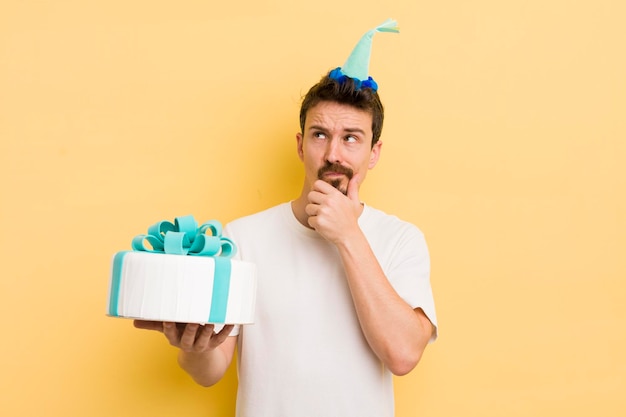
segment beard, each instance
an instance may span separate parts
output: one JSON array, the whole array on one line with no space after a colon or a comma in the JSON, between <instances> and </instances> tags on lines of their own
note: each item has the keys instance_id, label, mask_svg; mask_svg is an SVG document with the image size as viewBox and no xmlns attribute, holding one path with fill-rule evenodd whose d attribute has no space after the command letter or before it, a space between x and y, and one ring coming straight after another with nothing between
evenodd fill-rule
<instances>
[{"instance_id":1,"label":"beard","mask_svg":"<svg viewBox=\"0 0 626 417\"><path fill-rule=\"evenodd\" d=\"M345 176L350 182L354 174L352 170L339 164L332 163L326 162L324 166L319 169L317 174L319 179L324 181L328 183L341 192L345 195L347 195L347 184L345 187L341 187L342 181L341 179L336 179L328 180L324 178L324 175L329 172L341 174Z\"/></svg>"}]
</instances>

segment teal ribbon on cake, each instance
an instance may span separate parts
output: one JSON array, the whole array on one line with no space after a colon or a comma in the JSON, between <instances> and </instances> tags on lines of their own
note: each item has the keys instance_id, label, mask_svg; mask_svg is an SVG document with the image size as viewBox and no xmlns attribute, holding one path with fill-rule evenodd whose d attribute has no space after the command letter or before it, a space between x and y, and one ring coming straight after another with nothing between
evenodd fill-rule
<instances>
[{"instance_id":1,"label":"teal ribbon on cake","mask_svg":"<svg viewBox=\"0 0 626 417\"><path fill-rule=\"evenodd\" d=\"M231 271L231 258L236 252L236 245L229 238L222 236L222 226L219 221L213 220L206 222L199 226L192 215L176 217L174 223L167 221L158 222L148 228L148 234L142 234L132 238L132 250L161 254L200 256L214 257L214 271L211 307L208 321L215 323L224 323L228 301ZM118 281L114 286L115 290L111 295L111 312L117 311L118 296L124 252L120 252L114 259L114 275Z\"/></svg>"},{"instance_id":2,"label":"teal ribbon on cake","mask_svg":"<svg viewBox=\"0 0 626 417\"><path fill-rule=\"evenodd\" d=\"M115 254L113 261L112 273L109 300L109 312L108 314L115 317L119 317L119 294L121 286L121 276L124 258L129 251L123 251Z\"/></svg>"}]
</instances>

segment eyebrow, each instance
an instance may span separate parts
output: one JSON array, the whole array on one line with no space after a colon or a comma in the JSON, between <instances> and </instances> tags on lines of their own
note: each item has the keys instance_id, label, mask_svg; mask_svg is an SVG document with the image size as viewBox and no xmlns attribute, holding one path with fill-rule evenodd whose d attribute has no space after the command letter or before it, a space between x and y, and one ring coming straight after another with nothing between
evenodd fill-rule
<instances>
[{"instance_id":1,"label":"eyebrow","mask_svg":"<svg viewBox=\"0 0 626 417\"><path fill-rule=\"evenodd\" d=\"M365 131L360 128L356 127L354 128L345 128L344 131L350 133L359 133L365 136ZM326 132L329 130L325 128L325 127L317 125L311 125L308 130L318 130Z\"/></svg>"}]
</instances>

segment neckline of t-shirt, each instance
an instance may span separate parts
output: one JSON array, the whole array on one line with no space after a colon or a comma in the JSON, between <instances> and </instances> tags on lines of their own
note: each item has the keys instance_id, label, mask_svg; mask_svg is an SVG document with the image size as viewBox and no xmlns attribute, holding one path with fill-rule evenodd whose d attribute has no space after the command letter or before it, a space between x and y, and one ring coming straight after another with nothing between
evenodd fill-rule
<instances>
[{"instance_id":1,"label":"neckline of t-shirt","mask_svg":"<svg viewBox=\"0 0 626 417\"><path fill-rule=\"evenodd\" d=\"M318 239L323 239L323 237L313 229L307 227L300 223L293 212L292 207L292 201L283 204L283 211L282 209L283 216L286 222L291 229L301 234L311 238ZM370 214L370 209L368 205L362 202L363 206L363 210L359 218L359 224L362 224Z\"/></svg>"}]
</instances>

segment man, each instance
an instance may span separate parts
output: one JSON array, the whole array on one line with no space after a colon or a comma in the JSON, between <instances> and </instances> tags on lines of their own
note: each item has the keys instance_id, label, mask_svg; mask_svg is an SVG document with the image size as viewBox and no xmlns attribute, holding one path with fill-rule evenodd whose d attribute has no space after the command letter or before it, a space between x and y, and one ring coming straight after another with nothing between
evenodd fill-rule
<instances>
[{"instance_id":1,"label":"man","mask_svg":"<svg viewBox=\"0 0 626 417\"><path fill-rule=\"evenodd\" d=\"M417 365L428 342L436 338L436 320L429 278L429 256L422 233L414 226L363 204L359 198L359 189L369 170L375 167L380 157L383 110L375 83L348 76L339 67L322 78L304 97L300 116L301 132L296 134L297 152L304 165L305 176L301 193L295 200L234 221L224 231L238 246L239 257L257 264L258 284L255 324L238 328L226 326L216 333L213 325L136 322L137 327L163 331L170 343L179 348L179 365L201 385L210 386L219 381L229 367L237 345L239 381L236 415L243 417L255 416L303 416L380 417L394 415L392 374L405 375Z\"/></svg>"}]
</instances>

